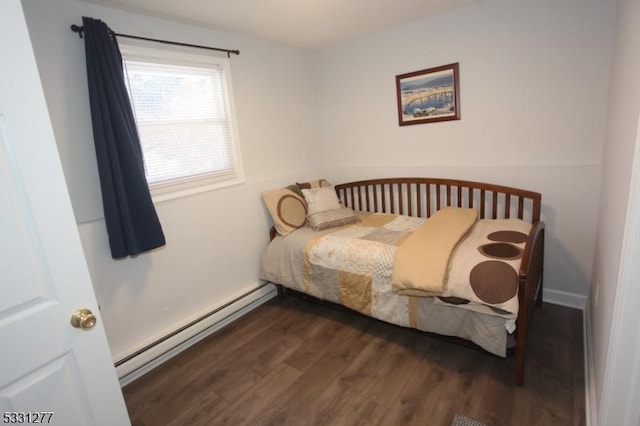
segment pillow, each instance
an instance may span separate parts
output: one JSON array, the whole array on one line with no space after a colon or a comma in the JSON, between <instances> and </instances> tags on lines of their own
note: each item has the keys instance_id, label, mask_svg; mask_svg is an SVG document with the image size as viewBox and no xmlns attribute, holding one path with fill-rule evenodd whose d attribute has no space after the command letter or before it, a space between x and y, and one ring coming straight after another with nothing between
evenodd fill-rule
<instances>
[{"instance_id":1,"label":"pillow","mask_svg":"<svg viewBox=\"0 0 640 426\"><path fill-rule=\"evenodd\" d=\"M314 230L317 231L339 226L355 223L359 220L359 216L350 208L346 207L341 207L337 209L327 210L309 215L309 223Z\"/></svg>"},{"instance_id":2,"label":"pillow","mask_svg":"<svg viewBox=\"0 0 640 426\"><path fill-rule=\"evenodd\" d=\"M309 182L297 183L295 184L301 189L314 189L324 187L329 187L331 186L329 182L325 179L317 179L319 180L314 180Z\"/></svg>"},{"instance_id":3,"label":"pillow","mask_svg":"<svg viewBox=\"0 0 640 426\"><path fill-rule=\"evenodd\" d=\"M269 212L276 230L280 235L284 236L295 230L305 226L306 222L307 207L305 201L299 196L289 189L284 188L276 190L263 192L262 197Z\"/></svg>"},{"instance_id":4,"label":"pillow","mask_svg":"<svg viewBox=\"0 0 640 426\"><path fill-rule=\"evenodd\" d=\"M332 187L321 187L323 188L309 189L302 189L303 195L308 207L308 212L310 215L318 212L329 210L339 209L341 206L334 188Z\"/></svg>"},{"instance_id":5,"label":"pillow","mask_svg":"<svg viewBox=\"0 0 640 426\"><path fill-rule=\"evenodd\" d=\"M301 198L303 198L303 194L302 194L300 186L296 183L289 185L285 188L292 191Z\"/></svg>"}]
</instances>

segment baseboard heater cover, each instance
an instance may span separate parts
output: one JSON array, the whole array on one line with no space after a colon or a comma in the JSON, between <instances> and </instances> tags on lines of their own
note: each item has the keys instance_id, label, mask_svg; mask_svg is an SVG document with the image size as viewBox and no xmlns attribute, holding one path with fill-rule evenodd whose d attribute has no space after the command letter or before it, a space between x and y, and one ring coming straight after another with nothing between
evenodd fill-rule
<instances>
[{"instance_id":1,"label":"baseboard heater cover","mask_svg":"<svg viewBox=\"0 0 640 426\"><path fill-rule=\"evenodd\" d=\"M130 383L181 352L228 324L274 297L277 293L275 288L271 283L265 282L256 288L239 296L217 308L200 316L187 324L145 346L131 354L115 362L116 372L122 387Z\"/></svg>"}]
</instances>

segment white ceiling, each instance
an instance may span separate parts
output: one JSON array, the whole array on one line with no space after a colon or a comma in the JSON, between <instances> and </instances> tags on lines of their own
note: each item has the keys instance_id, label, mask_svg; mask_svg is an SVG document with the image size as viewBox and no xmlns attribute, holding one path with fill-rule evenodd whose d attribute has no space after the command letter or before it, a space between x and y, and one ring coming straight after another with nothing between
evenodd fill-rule
<instances>
[{"instance_id":1,"label":"white ceiling","mask_svg":"<svg viewBox=\"0 0 640 426\"><path fill-rule=\"evenodd\" d=\"M84 0L94 3L160 17L167 18L220 30L310 49L318 49L354 39L361 36L418 20L430 15L477 3L485 0Z\"/></svg>"}]
</instances>

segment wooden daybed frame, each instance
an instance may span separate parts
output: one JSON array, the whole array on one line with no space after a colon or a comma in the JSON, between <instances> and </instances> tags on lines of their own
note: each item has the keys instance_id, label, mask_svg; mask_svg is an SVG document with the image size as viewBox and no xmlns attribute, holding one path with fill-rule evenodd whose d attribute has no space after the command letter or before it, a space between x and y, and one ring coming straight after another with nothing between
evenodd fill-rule
<instances>
[{"instance_id":1,"label":"wooden daybed frame","mask_svg":"<svg viewBox=\"0 0 640 426\"><path fill-rule=\"evenodd\" d=\"M428 218L436 211L447 206L468 207L478 209L480 219L499 219L518 218L531 223L532 227L525 245L520 269L518 274L519 284L518 294L519 304L519 312L516 322L515 381L517 385L522 386L524 382L524 374L526 338L534 308L542 306L544 250L544 222L540 221L541 194L535 192L504 186L462 180L431 178L385 178L359 181L336 185L335 188L339 198L344 205L358 211L388 213ZM283 286L276 284L279 296L283 294ZM272 240L275 236L275 228L270 231Z\"/></svg>"}]
</instances>

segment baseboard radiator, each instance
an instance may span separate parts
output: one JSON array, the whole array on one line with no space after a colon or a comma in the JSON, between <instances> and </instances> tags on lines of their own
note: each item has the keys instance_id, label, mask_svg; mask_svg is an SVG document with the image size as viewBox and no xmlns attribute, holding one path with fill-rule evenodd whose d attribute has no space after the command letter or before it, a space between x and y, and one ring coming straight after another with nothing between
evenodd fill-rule
<instances>
[{"instance_id":1,"label":"baseboard radiator","mask_svg":"<svg viewBox=\"0 0 640 426\"><path fill-rule=\"evenodd\" d=\"M276 296L276 288L270 283L266 282L261 284L256 288L231 300L224 304L204 314L153 342L148 344L131 354L115 362L116 370L121 386L125 386L153 369L231 322Z\"/></svg>"}]
</instances>

